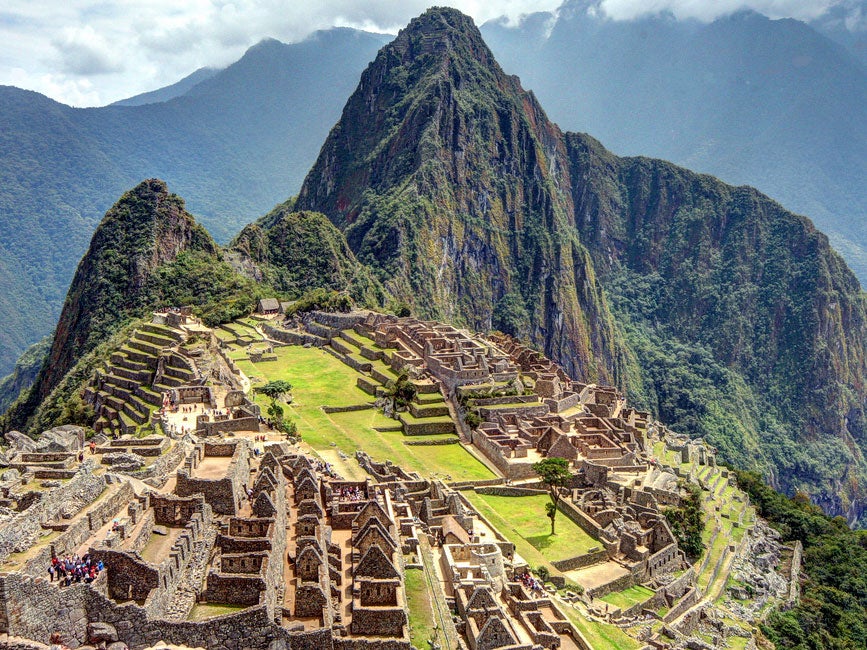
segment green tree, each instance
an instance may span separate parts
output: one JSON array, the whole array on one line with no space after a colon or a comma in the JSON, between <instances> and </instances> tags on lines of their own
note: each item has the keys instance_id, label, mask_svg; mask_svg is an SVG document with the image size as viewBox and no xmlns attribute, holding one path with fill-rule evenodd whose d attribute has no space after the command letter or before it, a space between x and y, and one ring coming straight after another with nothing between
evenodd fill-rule
<instances>
[{"instance_id":1,"label":"green tree","mask_svg":"<svg viewBox=\"0 0 867 650\"><path fill-rule=\"evenodd\" d=\"M392 399L393 409L396 412L404 409L414 400L417 393L417 388L409 379L408 374L403 370L396 379L388 383L387 390L387 396Z\"/></svg>"},{"instance_id":2,"label":"green tree","mask_svg":"<svg viewBox=\"0 0 867 650\"><path fill-rule=\"evenodd\" d=\"M274 402L279 399L292 390L292 386L288 381L282 380L272 380L261 386L254 389L258 393L262 394L270 398Z\"/></svg>"},{"instance_id":3,"label":"green tree","mask_svg":"<svg viewBox=\"0 0 867 650\"><path fill-rule=\"evenodd\" d=\"M681 486L686 492L686 496L682 498L680 506L665 509L664 514L681 549L689 556L693 558L700 557L704 549L702 534L705 525L701 507L701 489L693 483L686 483Z\"/></svg>"},{"instance_id":4,"label":"green tree","mask_svg":"<svg viewBox=\"0 0 867 650\"><path fill-rule=\"evenodd\" d=\"M282 380L272 380L261 386L254 389L254 391L267 397L271 400L267 413L274 423L275 428L279 431L284 431L284 426L283 420L284 414L284 408L276 402L291 391L292 386L288 381Z\"/></svg>"},{"instance_id":5,"label":"green tree","mask_svg":"<svg viewBox=\"0 0 867 650\"><path fill-rule=\"evenodd\" d=\"M564 458L548 457L539 462L533 464L532 468L539 476L543 484L547 487L551 501L546 504L546 515L551 521L551 535L555 534L555 520L559 502L572 479L572 475L569 469L569 462Z\"/></svg>"}]
</instances>

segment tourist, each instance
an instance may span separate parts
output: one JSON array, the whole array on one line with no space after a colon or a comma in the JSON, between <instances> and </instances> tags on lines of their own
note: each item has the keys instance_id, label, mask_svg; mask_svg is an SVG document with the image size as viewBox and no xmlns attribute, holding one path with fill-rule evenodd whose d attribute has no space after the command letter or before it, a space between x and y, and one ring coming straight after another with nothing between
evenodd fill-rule
<instances>
[{"instance_id":1,"label":"tourist","mask_svg":"<svg viewBox=\"0 0 867 650\"><path fill-rule=\"evenodd\" d=\"M96 444L94 441L91 441L89 445L91 455L93 455L95 454Z\"/></svg>"},{"instance_id":2,"label":"tourist","mask_svg":"<svg viewBox=\"0 0 867 650\"><path fill-rule=\"evenodd\" d=\"M49 642L49 650L68 650L68 647L62 643L62 638L59 632L54 632L50 635Z\"/></svg>"}]
</instances>

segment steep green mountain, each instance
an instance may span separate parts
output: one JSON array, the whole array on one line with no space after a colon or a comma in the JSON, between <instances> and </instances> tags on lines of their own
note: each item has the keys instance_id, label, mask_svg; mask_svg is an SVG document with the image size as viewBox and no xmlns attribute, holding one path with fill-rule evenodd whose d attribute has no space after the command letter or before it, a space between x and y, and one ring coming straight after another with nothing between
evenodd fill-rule
<instances>
[{"instance_id":1,"label":"steep green mountain","mask_svg":"<svg viewBox=\"0 0 867 650\"><path fill-rule=\"evenodd\" d=\"M367 268L359 263L350 249L342 233L322 214L311 212L294 212L291 201L278 207L258 221L245 227L232 243L230 251L236 255L235 262L246 274L258 281L264 281L277 290L293 297L298 297L305 292L317 288L349 292L357 303L373 306L382 304L384 300L383 290Z\"/></svg>"},{"instance_id":2,"label":"steep green mountain","mask_svg":"<svg viewBox=\"0 0 867 650\"><path fill-rule=\"evenodd\" d=\"M857 521L864 508L867 465L864 460L867 306L855 277L812 224L750 188L736 188L661 161L616 157L587 135L563 134L546 117L535 98L502 72L471 21L454 10L436 9L413 21L368 67L302 187L295 208L321 211L342 230L359 260L373 267L387 290L425 315L463 323L478 329L500 328L532 340L582 380L614 380L676 429L708 438L739 465L762 469L776 485L788 491L804 489L829 512Z\"/></svg>"},{"instance_id":3,"label":"steep green mountain","mask_svg":"<svg viewBox=\"0 0 867 650\"><path fill-rule=\"evenodd\" d=\"M32 385L42 366L49 351L51 342L50 336L45 338L29 347L21 356L10 374L0 380L0 412L5 412L16 399L21 392Z\"/></svg>"},{"instance_id":4,"label":"steep green mountain","mask_svg":"<svg viewBox=\"0 0 867 650\"><path fill-rule=\"evenodd\" d=\"M33 92L0 86L0 319L4 324L0 336L0 375L10 372L17 356L29 345L48 333L60 312L65 291L97 223L118 196L144 178L161 177L188 200L190 207L220 242L227 242L253 215L262 214L285 197L286 186L297 189L364 66L388 38L344 28L315 33L303 42L289 45L267 40L250 49L240 61L187 88L169 88L155 98L173 97L153 104L154 97L138 98L130 104L76 110Z\"/></svg>"},{"instance_id":5,"label":"steep green mountain","mask_svg":"<svg viewBox=\"0 0 867 650\"><path fill-rule=\"evenodd\" d=\"M24 428L69 373L82 362L91 363L87 356L135 318L143 318L156 307L191 305L206 322L216 323L234 318L252 309L260 292L256 284L239 275L223 260L222 254L208 233L186 210L183 199L168 192L165 182L152 179L143 182L127 193L108 211L97 229L73 279L48 352L32 387L10 410L7 427ZM69 384L63 398L71 397L76 386Z\"/></svg>"},{"instance_id":6,"label":"steep green mountain","mask_svg":"<svg viewBox=\"0 0 867 650\"><path fill-rule=\"evenodd\" d=\"M478 330L498 328L531 340L574 372L590 379L613 381L622 365L614 324L588 254L576 232L565 143L558 128L549 122L534 98L523 92L517 79L504 75L470 19L456 11L433 10L415 20L378 54L344 108L342 119L331 132L298 196L296 208L321 211L341 229L361 262L371 265L391 295L414 306L416 314L466 325Z\"/></svg>"},{"instance_id":7,"label":"steep green mountain","mask_svg":"<svg viewBox=\"0 0 867 650\"><path fill-rule=\"evenodd\" d=\"M738 12L707 23L677 19L665 12L628 20L611 20L598 0L566 0L556 13L534 14L518 26L492 21L481 30L504 69L519 75L526 86L535 92L553 120L566 130L589 132L618 154L661 157L733 183L754 185L793 211L811 216L863 282L867 281L867 155L867 67L852 54L802 21L773 20L754 12ZM841 7L828 13L827 17L853 14Z\"/></svg>"}]
</instances>

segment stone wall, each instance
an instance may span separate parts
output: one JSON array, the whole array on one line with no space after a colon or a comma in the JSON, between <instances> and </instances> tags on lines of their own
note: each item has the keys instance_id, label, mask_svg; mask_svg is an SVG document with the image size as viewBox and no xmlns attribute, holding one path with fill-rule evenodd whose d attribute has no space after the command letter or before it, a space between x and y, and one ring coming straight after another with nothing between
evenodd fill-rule
<instances>
[{"instance_id":1,"label":"stone wall","mask_svg":"<svg viewBox=\"0 0 867 650\"><path fill-rule=\"evenodd\" d=\"M580 527L588 534L595 539L600 539L602 532L602 528L588 515L570 501L561 499L559 506L559 510Z\"/></svg>"},{"instance_id":2,"label":"stone wall","mask_svg":"<svg viewBox=\"0 0 867 650\"><path fill-rule=\"evenodd\" d=\"M62 556L72 552L83 543L97 530L114 517L120 509L134 498L134 494L131 484L125 482L110 488L111 493L102 498L85 516L81 517L51 543L42 548L37 554L26 563L22 569L24 573L34 576L44 576L53 555Z\"/></svg>"},{"instance_id":3,"label":"stone wall","mask_svg":"<svg viewBox=\"0 0 867 650\"><path fill-rule=\"evenodd\" d=\"M471 441L474 446L481 451L484 455L503 475L512 480L520 480L537 477L536 473L532 468L532 463L528 462L511 462L503 456L502 449L482 432L475 430L471 432Z\"/></svg>"},{"instance_id":4,"label":"stone wall","mask_svg":"<svg viewBox=\"0 0 867 650\"><path fill-rule=\"evenodd\" d=\"M208 574L206 590L202 595L205 600L209 602L252 606L259 605L266 588L264 579L258 575L246 575L219 573L211 569Z\"/></svg>"},{"instance_id":5,"label":"stone wall","mask_svg":"<svg viewBox=\"0 0 867 650\"><path fill-rule=\"evenodd\" d=\"M224 432L247 431L259 431L259 421L257 416L243 416L227 419L204 423L204 429L200 434L207 436L214 436Z\"/></svg>"},{"instance_id":6,"label":"stone wall","mask_svg":"<svg viewBox=\"0 0 867 650\"><path fill-rule=\"evenodd\" d=\"M141 480L157 477L164 477L178 467L184 459L189 449L187 444L180 441L175 441L173 447L165 454L155 459L152 464L142 469L135 472L131 472L130 475Z\"/></svg>"},{"instance_id":7,"label":"stone wall","mask_svg":"<svg viewBox=\"0 0 867 650\"><path fill-rule=\"evenodd\" d=\"M500 496L506 496L517 497L530 496L544 494L548 494L547 490L521 487L507 486L494 486L486 487L476 487L475 491L480 494Z\"/></svg>"},{"instance_id":8,"label":"stone wall","mask_svg":"<svg viewBox=\"0 0 867 650\"><path fill-rule=\"evenodd\" d=\"M61 518L61 513L73 503L90 504L105 490L105 479L101 476L95 476L90 470L90 464L85 464L68 483L42 493L39 499L28 508L0 524L0 560L5 559L9 554L29 549L38 539L42 532L41 523L54 521Z\"/></svg>"},{"instance_id":9,"label":"stone wall","mask_svg":"<svg viewBox=\"0 0 867 650\"><path fill-rule=\"evenodd\" d=\"M327 340L319 336L304 332L285 330L266 323L261 326L267 337L277 342L284 343L288 345L308 345L316 347L322 347L327 344Z\"/></svg>"},{"instance_id":10,"label":"stone wall","mask_svg":"<svg viewBox=\"0 0 867 650\"><path fill-rule=\"evenodd\" d=\"M552 564L559 570L564 572L590 566L594 564L605 562L608 560L608 553L604 549L587 553L562 560L553 561Z\"/></svg>"},{"instance_id":11,"label":"stone wall","mask_svg":"<svg viewBox=\"0 0 867 650\"><path fill-rule=\"evenodd\" d=\"M218 456L225 452L216 451L225 447L232 446L234 451L231 461L223 478L217 479L206 479L192 477L188 468L178 470L175 492L178 496L189 496L200 493L204 495L206 501L216 514L235 515L244 497L243 486L249 483L250 475L247 446L240 441L233 445L220 445L206 443L205 456Z\"/></svg>"},{"instance_id":12,"label":"stone wall","mask_svg":"<svg viewBox=\"0 0 867 650\"><path fill-rule=\"evenodd\" d=\"M402 607L387 608L383 607L354 607L352 614L352 629L364 630L366 635L377 636L403 637L403 627L406 623L407 619L406 613Z\"/></svg>"},{"instance_id":13,"label":"stone wall","mask_svg":"<svg viewBox=\"0 0 867 650\"><path fill-rule=\"evenodd\" d=\"M84 583L77 583L61 589L56 582L51 582L46 578L15 574L0 575L0 626L0 632L36 640L48 640L50 634L56 630L61 631L65 639L78 639L84 642L88 623L87 606L92 587ZM102 575L96 580L105 581Z\"/></svg>"}]
</instances>

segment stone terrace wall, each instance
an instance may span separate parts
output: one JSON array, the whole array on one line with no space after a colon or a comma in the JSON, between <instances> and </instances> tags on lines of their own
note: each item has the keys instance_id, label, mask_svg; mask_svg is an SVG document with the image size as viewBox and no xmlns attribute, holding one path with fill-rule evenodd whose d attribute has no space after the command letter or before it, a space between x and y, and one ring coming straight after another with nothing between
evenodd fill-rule
<instances>
[{"instance_id":1,"label":"stone terrace wall","mask_svg":"<svg viewBox=\"0 0 867 650\"><path fill-rule=\"evenodd\" d=\"M262 329L268 338L277 342L284 343L288 345L310 345L316 347L323 347L328 341L320 337L312 334L293 331L277 328L267 323L262 325Z\"/></svg>"},{"instance_id":2,"label":"stone terrace wall","mask_svg":"<svg viewBox=\"0 0 867 650\"><path fill-rule=\"evenodd\" d=\"M164 477L169 473L177 468L184 459L189 450L189 445L180 441L176 441L172 448L165 454L156 458L152 464L140 470L130 473L130 475L141 480L156 477Z\"/></svg>"},{"instance_id":3,"label":"stone terrace wall","mask_svg":"<svg viewBox=\"0 0 867 650\"><path fill-rule=\"evenodd\" d=\"M92 534L115 516L117 512L134 498L134 493L130 483L124 482L112 488L113 492L105 497L84 516L80 518L50 544L41 549L22 569L24 573L34 576L44 576L53 554L60 556L70 553L88 539Z\"/></svg>"},{"instance_id":4,"label":"stone terrace wall","mask_svg":"<svg viewBox=\"0 0 867 650\"><path fill-rule=\"evenodd\" d=\"M34 578L19 573L0 575L0 626L0 632L36 640L42 639L47 640L52 632L56 630L62 631L65 638L85 639L88 620L86 606L92 590L90 586L84 583L73 584L62 589L46 578ZM100 576L94 584L104 580L104 576Z\"/></svg>"},{"instance_id":5,"label":"stone terrace wall","mask_svg":"<svg viewBox=\"0 0 867 650\"><path fill-rule=\"evenodd\" d=\"M62 511L72 502L92 503L105 490L105 481L103 477L93 475L85 466L85 470L79 472L66 484L42 493L41 498L24 511L19 513L0 525L0 561L12 553L27 550L35 543L42 532L41 523L59 519Z\"/></svg>"}]
</instances>

